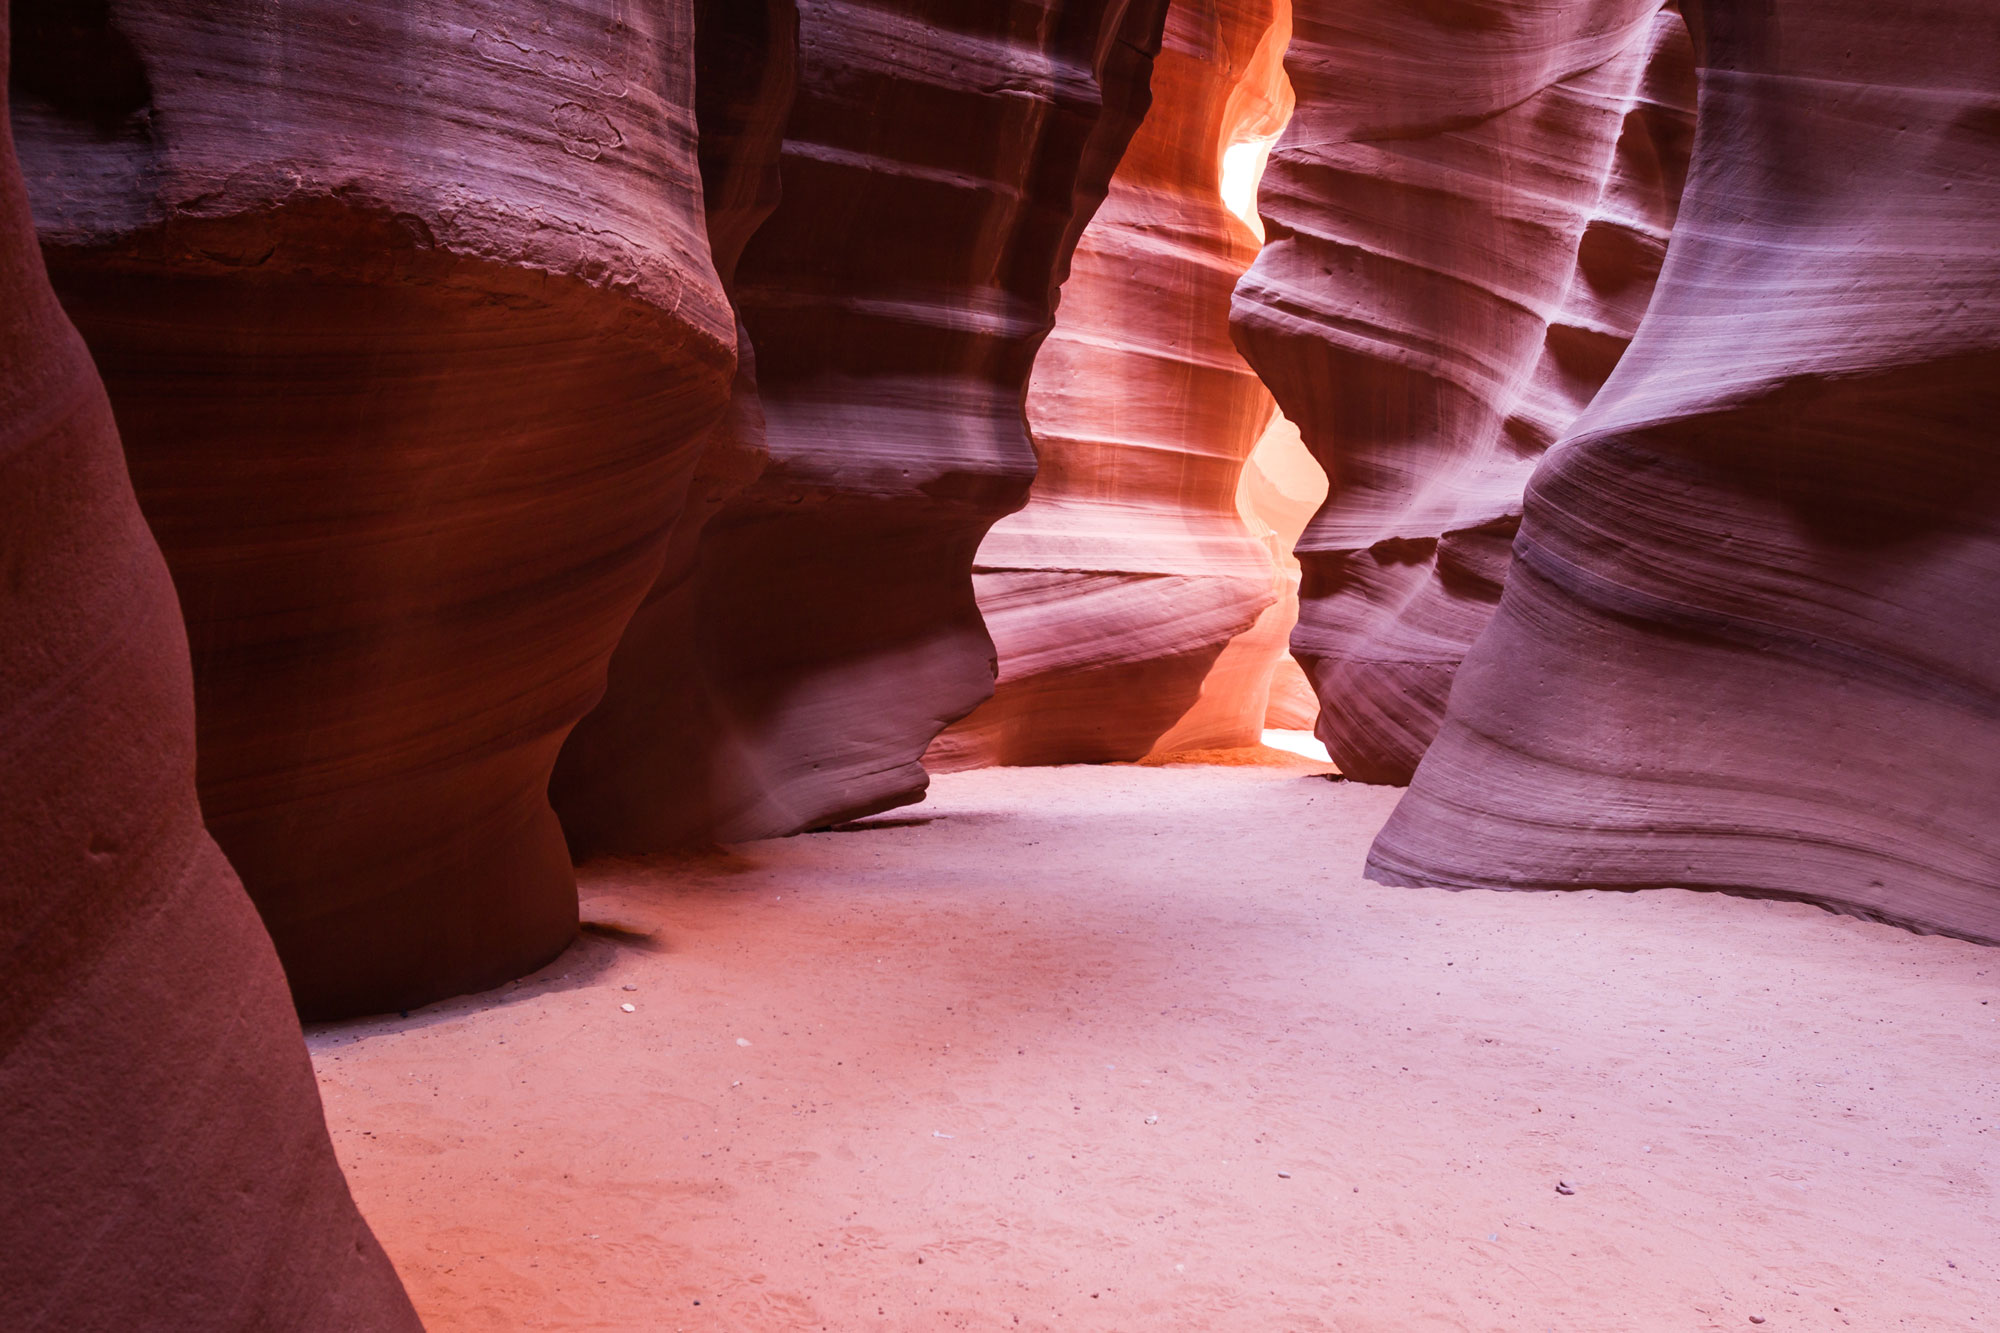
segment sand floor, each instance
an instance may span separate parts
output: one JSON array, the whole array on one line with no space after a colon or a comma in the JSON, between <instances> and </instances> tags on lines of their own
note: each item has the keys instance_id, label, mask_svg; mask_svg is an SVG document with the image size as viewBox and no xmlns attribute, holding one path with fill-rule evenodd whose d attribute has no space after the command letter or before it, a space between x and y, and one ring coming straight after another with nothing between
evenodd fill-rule
<instances>
[{"instance_id":1,"label":"sand floor","mask_svg":"<svg viewBox=\"0 0 2000 1333\"><path fill-rule=\"evenodd\" d=\"M334 1138L359 1199L434 1333L456 1330L1533 1330L2000 1329L2000 952L1836 917L1804 906L1691 894L1461 894L1377 887L1359 878L1364 851L1397 793L1333 782L1266 750L1267 765L988 770L941 777L928 804L832 832L746 846L699 860L593 863L583 874L585 937L546 972L487 995L309 1033Z\"/></svg>"}]
</instances>

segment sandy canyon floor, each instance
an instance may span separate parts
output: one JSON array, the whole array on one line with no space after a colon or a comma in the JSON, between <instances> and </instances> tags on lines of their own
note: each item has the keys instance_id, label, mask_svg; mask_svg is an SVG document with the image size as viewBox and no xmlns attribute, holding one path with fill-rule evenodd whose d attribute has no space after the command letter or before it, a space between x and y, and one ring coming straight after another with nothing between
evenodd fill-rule
<instances>
[{"instance_id":1,"label":"sandy canyon floor","mask_svg":"<svg viewBox=\"0 0 2000 1333\"><path fill-rule=\"evenodd\" d=\"M1329 781L1322 770L1265 749L1256 764L991 770L940 777L927 804L842 830L746 846L700 859L592 863L583 873L585 937L550 969L496 993L309 1033L335 1140L357 1196L433 1330L1380 1330L2000 1329L2000 952L1841 918L1803 906L1690 894L1461 894L1376 887L1359 875L1366 847L1398 793Z\"/></svg>"}]
</instances>

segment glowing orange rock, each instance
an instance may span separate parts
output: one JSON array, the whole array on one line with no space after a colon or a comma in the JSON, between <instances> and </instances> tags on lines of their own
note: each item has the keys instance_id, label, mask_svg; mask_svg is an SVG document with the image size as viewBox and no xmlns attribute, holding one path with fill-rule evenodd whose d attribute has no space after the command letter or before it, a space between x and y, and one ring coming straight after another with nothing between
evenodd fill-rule
<instances>
[{"instance_id":1,"label":"glowing orange rock","mask_svg":"<svg viewBox=\"0 0 2000 1333\"><path fill-rule=\"evenodd\" d=\"M1257 251L1257 235L1224 203L1222 173L1227 150L1275 133L1290 108L1282 71L1286 6L1273 0L1181 0L1172 7L1153 82L1153 104L1077 252L1053 332L1037 360L1027 406L1040 468L1027 507L997 524L978 550L974 583L999 656L995 697L941 737L928 758L934 766L1138 759L1198 703L1206 680L1213 699L1196 731L1252 744L1262 723L1261 691L1282 647L1272 634L1252 638L1226 666L1218 660L1278 597L1271 553L1237 511L1242 464L1273 414L1273 400L1228 340L1230 290Z\"/></svg>"}]
</instances>

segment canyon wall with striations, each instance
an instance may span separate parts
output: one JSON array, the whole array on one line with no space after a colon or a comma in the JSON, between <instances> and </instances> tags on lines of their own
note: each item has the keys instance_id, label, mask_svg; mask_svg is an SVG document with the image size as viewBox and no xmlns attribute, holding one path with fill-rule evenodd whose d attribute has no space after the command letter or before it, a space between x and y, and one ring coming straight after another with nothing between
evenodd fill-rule
<instances>
[{"instance_id":1,"label":"canyon wall with striations","mask_svg":"<svg viewBox=\"0 0 2000 1333\"><path fill-rule=\"evenodd\" d=\"M1645 310L1674 216L1691 136L1692 64L1679 14L1651 0L1485 0L1443 6L1407 0L1298 0L1287 64L1299 104L1263 182L1260 204L1271 239L1236 291L1236 339L1331 478L1332 495L1299 541L1302 610L1291 644L1323 704L1316 730L1346 774L1370 782L1406 782L1436 731L1459 661L1498 603L1529 472L1609 373Z\"/></svg>"},{"instance_id":2,"label":"canyon wall with striations","mask_svg":"<svg viewBox=\"0 0 2000 1333\"><path fill-rule=\"evenodd\" d=\"M1857 0L1688 5L1700 65L1699 138L1673 244L1639 335L1594 403L1536 472L1502 606L1461 670L1442 732L1370 856L1371 875L1386 882L1472 887L1708 888L1811 901L1854 914L2000 944L2000 449L2000 172L2000 12L1983 0L1934 0L1889 11Z\"/></svg>"},{"instance_id":3,"label":"canyon wall with striations","mask_svg":"<svg viewBox=\"0 0 2000 1333\"><path fill-rule=\"evenodd\" d=\"M167 570L134 499L111 410L86 351L45 280L4 108L0 108L0 638L0 1062L0 1328L71 1333L149 1329L417 1330L418 1323L389 1262L353 1205L330 1144L310 1064L278 960L247 896L202 824L194 787L194 703L186 643ZM8 37L0 30L0 71L7 65Z\"/></svg>"},{"instance_id":4,"label":"canyon wall with striations","mask_svg":"<svg viewBox=\"0 0 2000 1333\"><path fill-rule=\"evenodd\" d=\"M785 834L918 800L927 781L920 758L933 737L991 693L995 653L972 596L973 553L991 523L1023 502L1035 466L1022 415L1023 392L1078 240L1143 114L1166 0L1016 0L977 8L935 0L799 0L796 78L777 163L780 199L735 263L730 293L753 348L763 469L708 517L693 557L688 637L661 632L620 655L605 703L565 756L554 792L578 856Z\"/></svg>"},{"instance_id":5,"label":"canyon wall with striations","mask_svg":"<svg viewBox=\"0 0 2000 1333\"><path fill-rule=\"evenodd\" d=\"M973 582L1000 664L994 697L939 737L926 760L934 767L1137 760L1193 707L1223 648L1250 628L1275 598L1271 554L1243 523L1235 502L1243 463L1275 410L1271 397L1228 340L1229 294L1259 247L1255 232L1224 205L1221 175L1230 145L1277 133L1290 107L1281 64L1287 30L1283 0L1175 0L1153 76L1153 103L1077 251L1053 331L1035 364L1026 406L1039 468L1027 506L997 523L978 548ZM1257 663L1227 673L1237 695L1253 692ZM1235 729L1234 744L1254 743L1261 717Z\"/></svg>"},{"instance_id":6,"label":"canyon wall with striations","mask_svg":"<svg viewBox=\"0 0 2000 1333\"><path fill-rule=\"evenodd\" d=\"M58 293L95 354L120 423L139 500L172 569L193 650L201 807L275 937L301 1011L316 1017L400 1008L491 985L541 965L573 938L576 909L570 858L545 792L559 745L600 693L607 657L659 569L705 434L724 408L734 367L734 322L711 261L695 156L692 5L575 0L527 9L493 0L282 0L250 8L204 0L116 0L80 7L33 0L17 20L16 124L44 251Z\"/></svg>"},{"instance_id":7,"label":"canyon wall with striations","mask_svg":"<svg viewBox=\"0 0 2000 1333\"><path fill-rule=\"evenodd\" d=\"M714 828L718 807L733 803L720 789L728 774L729 737L710 684L701 556L706 525L761 475L770 462L752 340L737 318L738 362L726 414L704 441L684 506L675 524L663 568L611 654L603 699L572 729L551 776L550 798L578 860L602 850L647 851L699 842ZM799 17L793 0L696 0L697 118L709 240L719 276L733 299L738 265L747 243L782 199L781 153L798 77Z\"/></svg>"}]
</instances>

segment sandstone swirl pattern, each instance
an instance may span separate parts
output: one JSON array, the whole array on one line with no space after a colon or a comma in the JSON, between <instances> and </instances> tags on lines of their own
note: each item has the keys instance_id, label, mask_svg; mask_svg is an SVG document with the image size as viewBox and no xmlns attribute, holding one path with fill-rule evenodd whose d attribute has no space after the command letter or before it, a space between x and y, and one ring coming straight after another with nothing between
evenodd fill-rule
<instances>
[{"instance_id":1,"label":"sandstone swirl pattern","mask_svg":"<svg viewBox=\"0 0 2000 1333\"><path fill-rule=\"evenodd\" d=\"M1238 141L1275 133L1289 105L1282 74L1283 6L1270 0L1176 0L1153 76L1153 104L1080 244L1053 331L1035 364L1026 406L1039 468L1027 508L998 522L978 549L973 582L1000 661L995 697L942 736L928 757L933 767L1137 760L1190 709L1218 655L1274 600L1272 558L1236 513L1242 465L1274 409L1270 396L1228 340L1230 290L1256 253L1258 238L1224 206L1220 178L1225 150ZM1223 743L1255 743L1260 710L1233 735Z\"/></svg>"},{"instance_id":2,"label":"sandstone swirl pattern","mask_svg":"<svg viewBox=\"0 0 2000 1333\"><path fill-rule=\"evenodd\" d=\"M1639 335L1600 396L1536 473L1502 608L1462 668L1443 730L1373 852L1371 873L1385 881L1468 886L1702 887L1798 898L1906 925L2000 943L2000 448L2000 12L1983 0L1935 0L1890 11L1855 0L1779 1L1689 6L1700 63L1699 139L1673 246Z\"/></svg>"},{"instance_id":3,"label":"sandstone swirl pattern","mask_svg":"<svg viewBox=\"0 0 2000 1333\"><path fill-rule=\"evenodd\" d=\"M0 701L0 1131L0 1328L110 1333L143 1328L413 1331L419 1326L391 1266L353 1206L330 1145L312 1072L276 956L234 874L202 827L194 789L194 717L186 644L166 568L134 501L110 408L85 350L45 280L4 108L0 108ZM0 71L7 65L6 4L0 0Z\"/></svg>"},{"instance_id":4,"label":"sandstone swirl pattern","mask_svg":"<svg viewBox=\"0 0 2000 1333\"><path fill-rule=\"evenodd\" d=\"M1015 0L975 7L943 0L800 0L796 81L777 168L781 198L735 264L731 295L754 350L764 469L709 517L695 552L686 642L664 633L622 655L603 714L564 765L557 794L579 855L785 834L918 800L927 781L920 757L937 732L981 702L993 689L993 648L972 595L972 555L990 524L1022 503L1035 466L1022 417L1022 398L1072 253L1145 109L1166 0Z\"/></svg>"},{"instance_id":5,"label":"sandstone swirl pattern","mask_svg":"<svg viewBox=\"0 0 2000 1333\"><path fill-rule=\"evenodd\" d=\"M1323 703L1317 731L1347 774L1371 782L1406 782L1435 731L1459 660L1499 597L1529 470L1611 370L1644 309L1671 224L1687 153L1690 68L1681 20L1654 0L1299 0L1287 63L1299 105L1262 185L1269 243L1236 292L1236 338L1329 474L1333 494L1299 543L1302 607L1292 646Z\"/></svg>"},{"instance_id":6,"label":"sandstone swirl pattern","mask_svg":"<svg viewBox=\"0 0 2000 1333\"><path fill-rule=\"evenodd\" d=\"M724 406L734 363L733 321L708 255L695 153L691 5L575 0L526 8L493 0L286 0L250 7L209 0L112 0L83 8L46 5L17 88L17 120L41 237L57 289L97 358L122 427L139 499L172 567L194 652L201 806L276 938L302 1012L312 1017L402 1007L492 984L540 965L573 937L576 909L569 855L544 791L558 746L600 691L606 659L657 570L704 434Z\"/></svg>"}]
</instances>

